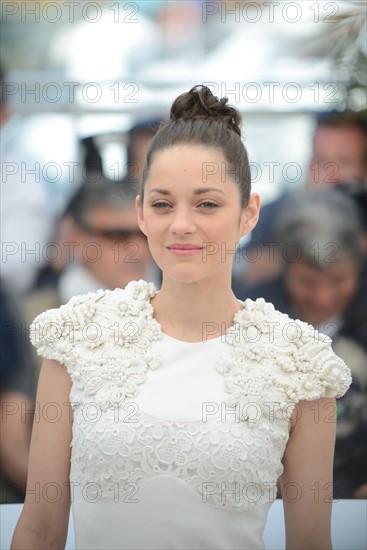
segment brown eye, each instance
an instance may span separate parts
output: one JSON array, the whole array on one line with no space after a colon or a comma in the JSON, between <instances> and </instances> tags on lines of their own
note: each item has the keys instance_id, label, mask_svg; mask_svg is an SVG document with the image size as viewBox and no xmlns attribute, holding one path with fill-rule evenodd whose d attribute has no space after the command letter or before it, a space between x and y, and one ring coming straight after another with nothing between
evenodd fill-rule
<instances>
[{"instance_id":1,"label":"brown eye","mask_svg":"<svg viewBox=\"0 0 367 550\"><path fill-rule=\"evenodd\" d=\"M165 207L169 206L169 204L165 202L161 201L159 202L155 202L157 203L152 204L152 207L160 209L164 209Z\"/></svg>"},{"instance_id":2,"label":"brown eye","mask_svg":"<svg viewBox=\"0 0 367 550\"><path fill-rule=\"evenodd\" d=\"M217 207L218 205L210 201L206 201L202 203L198 206L208 208L210 209L214 207Z\"/></svg>"}]
</instances>

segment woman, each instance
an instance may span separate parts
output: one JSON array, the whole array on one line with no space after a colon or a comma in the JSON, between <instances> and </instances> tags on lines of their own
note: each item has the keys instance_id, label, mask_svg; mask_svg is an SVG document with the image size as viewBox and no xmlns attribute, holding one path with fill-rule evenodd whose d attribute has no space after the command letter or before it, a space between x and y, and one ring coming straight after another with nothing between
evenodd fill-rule
<instances>
[{"instance_id":1,"label":"woman","mask_svg":"<svg viewBox=\"0 0 367 550\"><path fill-rule=\"evenodd\" d=\"M332 464L335 429L335 397L345 393L350 383L350 371L332 351L329 340L304 323L289 319L263 300L239 302L231 291L231 271L236 242L256 225L259 209L259 196L250 193L250 173L247 154L240 137L240 114L204 87L196 87L174 100L169 123L161 128L149 148L140 194L136 202L139 226L146 235L152 255L164 274L160 291L146 281L132 282L124 288L78 296L61 308L45 312L34 321L31 339L45 359L37 394L41 413L34 427L29 468L29 490L38 489L38 496L29 492L11 548L61 548L65 542L70 501L73 505L76 548L222 548L263 548L262 531L279 482L285 505L287 548L331 548L330 531Z\"/></svg>"}]
</instances>

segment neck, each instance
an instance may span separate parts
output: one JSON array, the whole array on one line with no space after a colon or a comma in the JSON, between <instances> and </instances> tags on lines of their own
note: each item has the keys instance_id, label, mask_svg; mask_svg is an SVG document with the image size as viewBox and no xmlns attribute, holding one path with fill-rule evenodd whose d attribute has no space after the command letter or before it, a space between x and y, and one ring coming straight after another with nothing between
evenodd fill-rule
<instances>
[{"instance_id":1,"label":"neck","mask_svg":"<svg viewBox=\"0 0 367 550\"><path fill-rule=\"evenodd\" d=\"M220 336L233 325L233 315L241 309L241 304L234 295L231 287L230 280L224 285L222 280L216 283L205 281L190 283L181 283L163 278L161 289L151 301L154 311L154 317L160 324L164 333L175 338L193 342L202 340L206 340Z\"/></svg>"}]
</instances>

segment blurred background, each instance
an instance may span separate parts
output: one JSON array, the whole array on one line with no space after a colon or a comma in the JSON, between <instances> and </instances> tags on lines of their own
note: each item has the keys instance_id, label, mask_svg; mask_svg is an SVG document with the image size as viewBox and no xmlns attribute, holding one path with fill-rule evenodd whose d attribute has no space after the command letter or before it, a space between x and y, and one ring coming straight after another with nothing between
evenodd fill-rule
<instances>
[{"instance_id":1,"label":"blurred background","mask_svg":"<svg viewBox=\"0 0 367 550\"><path fill-rule=\"evenodd\" d=\"M220 96L227 95L230 101L242 110L244 116L243 133L253 167L254 185L266 202L280 194L285 187L304 183L310 152L315 113L327 110L351 108L357 110L365 108L366 94L365 1L311 2L234 1L208 2L197 0L114 2L106 0L97 2L1 2L1 62L8 82L5 88L6 101L14 114L13 129L21 143L40 164L40 171L52 196L50 206L55 214L61 211L73 186L81 179L80 140L91 135L100 137L103 169L110 178L123 175L126 170L126 131L139 119L167 116L170 104L177 95L193 85L205 82Z\"/></svg>"},{"instance_id":2,"label":"blurred background","mask_svg":"<svg viewBox=\"0 0 367 550\"><path fill-rule=\"evenodd\" d=\"M366 362L365 287L364 263L366 250L365 225L366 159L366 0L307 1L265 1L139 0L133 1L1 2L0 58L2 74L0 123L1 127L1 334L3 350L2 402L33 401L38 362L28 347L28 326L37 313L66 302L71 296L100 288L123 286L131 279L144 278L160 283L160 274L150 257L147 245L137 226L133 206L148 144L162 120L167 119L173 98L197 84L204 84L241 110L243 117L243 139L249 153L254 189L260 193L264 210L257 229L240 243L233 273L234 290L239 298L265 296L280 309L313 324L331 336L340 353L357 373L351 398L340 406L339 497L366 498ZM315 219L300 211L301 226L293 240L301 250L322 245L328 253L331 240L341 252L338 272L321 256L299 263L271 252L270 242L284 243L284 232L296 230L294 220L277 229L273 223L287 199L320 189L333 194L321 200L325 207ZM6 502L23 498L29 430L13 408L8 415L1 450L3 476L11 485L1 499ZM331 225L338 213L349 213L344 224ZM319 202L318 196L310 195L309 214ZM318 220L326 220L313 233L307 230ZM262 282L271 283L270 287L257 287ZM326 211L329 203L339 210ZM336 187L341 195L334 201Z\"/></svg>"}]
</instances>

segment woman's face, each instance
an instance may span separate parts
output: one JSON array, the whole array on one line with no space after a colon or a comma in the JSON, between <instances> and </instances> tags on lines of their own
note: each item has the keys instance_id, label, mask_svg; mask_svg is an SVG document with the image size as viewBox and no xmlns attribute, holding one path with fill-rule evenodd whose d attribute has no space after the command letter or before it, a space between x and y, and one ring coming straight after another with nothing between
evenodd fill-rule
<instances>
[{"instance_id":1,"label":"woman's face","mask_svg":"<svg viewBox=\"0 0 367 550\"><path fill-rule=\"evenodd\" d=\"M256 194L252 194L247 209L241 209L239 189L231 174L226 172L227 164L220 150L203 146L181 144L173 146L155 154L145 186L143 206L137 198L138 219L140 227L147 237L152 256L163 272L164 276L179 282L191 283L221 277L230 277L234 252L241 237L255 226L258 218L259 200Z\"/></svg>"}]
</instances>

